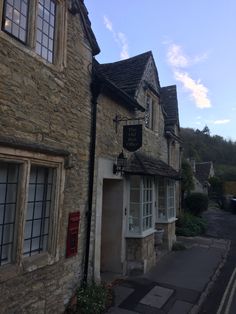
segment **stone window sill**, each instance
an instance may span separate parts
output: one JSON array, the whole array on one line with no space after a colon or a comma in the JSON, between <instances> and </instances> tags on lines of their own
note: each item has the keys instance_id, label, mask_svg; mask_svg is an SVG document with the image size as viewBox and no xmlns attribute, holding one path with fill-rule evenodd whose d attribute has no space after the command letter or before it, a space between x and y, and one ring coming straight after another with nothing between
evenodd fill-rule
<instances>
[{"instance_id":1,"label":"stone window sill","mask_svg":"<svg viewBox=\"0 0 236 314\"><path fill-rule=\"evenodd\" d=\"M0 37L9 42L17 48L30 56L39 62L43 63L43 64L51 70L58 72L62 72L63 71L65 66L61 64L62 65L60 65L56 63L49 63L41 57L28 46L25 45L19 41L13 38L3 31L0 31Z\"/></svg>"},{"instance_id":2,"label":"stone window sill","mask_svg":"<svg viewBox=\"0 0 236 314\"><path fill-rule=\"evenodd\" d=\"M126 238L144 238L150 235L155 233L155 229L153 228L151 229L150 229L146 231L139 234L137 234L127 233Z\"/></svg>"},{"instance_id":3,"label":"stone window sill","mask_svg":"<svg viewBox=\"0 0 236 314\"><path fill-rule=\"evenodd\" d=\"M166 220L160 220L156 221L157 225L158 223L163 224L167 224L172 223L178 220L178 218L174 217L172 218L170 218Z\"/></svg>"},{"instance_id":4,"label":"stone window sill","mask_svg":"<svg viewBox=\"0 0 236 314\"><path fill-rule=\"evenodd\" d=\"M28 257L24 257L22 260L22 263L23 271L30 272L46 266L51 265L57 261L57 259L46 252L43 253Z\"/></svg>"}]
</instances>

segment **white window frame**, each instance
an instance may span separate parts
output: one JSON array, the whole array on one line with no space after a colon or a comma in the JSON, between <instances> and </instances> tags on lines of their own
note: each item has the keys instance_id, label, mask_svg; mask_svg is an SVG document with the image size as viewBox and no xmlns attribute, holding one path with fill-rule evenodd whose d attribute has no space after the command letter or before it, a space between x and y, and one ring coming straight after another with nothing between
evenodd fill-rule
<instances>
[{"instance_id":1,"label":"white window frame","mask_svg":"<svg viewBox=\"0 0 236 314\"><path fill-rule=\"evenodd\" d=\"M157 220L156 222L171 222L176 220L176 184L175 180L173 180L165 178L160 178L156 180L157 200L156 214ZM165 215L159 216L161 215L160 208L160 200L161 198L163 203L164 201L164 208L161 209L165 211ZM164 195L160 195L160 188L162 185Z\"/></svg>"},{"instance_id":2,"label":"white window frame","mask_svg":"<svg viewBox=\"0 0 236 314\"><path fill-rule=\"evenodd\" d=\"M139 179L139 188L132 189L131 184L131 178L129 178L129 182L128 205L128 209L127 230L127 237L145 237L154 232L155 218L155 190L154 179L150 177L138 176L134 176ZM134 230L130 230L131 220L132 222L133 218L130 214L130 205L133 204L137 206L139 214L139 224L138 229ZM131 194L131 190L134 190L139 191L139 202L135 203L130 201ZM149 206L151 203L151 214L150 212L144 216L144 212L145 204L147 209L149 203ZM151 218L151 223L149 228L144 228L144 221ZM151 188L144 185L149 181L151 184ZM144 199L146 195L147 197L148 198ZM151 201L150 198L150 193L151 195Z\"/></svg>"},{"instance_id":3,"label":"white window frame","mask_svg":"<svg viewBox=\"0 0 236 314\"><path fill-rule=\"evenodd\" d=\"M60 69L65 66L66 60L66 31L67 27L66 23L67 15L66 5L66 1L58 0L54 0L57 8L56 12L55 25L54 43L53 56L53 61L49 62L44 58L39 55L36 51L36 40L37 18L38 6L39 0L29 0L28 14L27 37L26 42L22 42L21 40L6 32L3 28L4 1L3 0L0 6L0 21L1 25L0 36L9 41L25 52L26 52L35 57L42 62L49 66L56 66Z\"/></svg>"},{"instance_id":4,"label":"white window frame","mask_svg":"<svg viewBox=\"0 0 236 314\"><path fill-rule=\"evenodd\" d=\"M0 281L2 278L7 279L9 274L5 269L13 269L18 272L23 269L25 271L31 271L36 269L53 263L59 260L59 230L62 204L63 200L63 193L65 176L64 165L64 158L38 153L4 147L0 147L0 161L8 163L20 164L20 173L18 183L18 194L16 210L15 235L15 239L13 247L13 259L11 263L0 266ZM43 251L38 254L27 257L23 255L24 231L27 210L28 192L28 188L31 164L44 167L53 168L55 172L55 176L53 184L54 186L54 192L53 207L51 211L47 251Z\"/></svg>"}]
</instances>

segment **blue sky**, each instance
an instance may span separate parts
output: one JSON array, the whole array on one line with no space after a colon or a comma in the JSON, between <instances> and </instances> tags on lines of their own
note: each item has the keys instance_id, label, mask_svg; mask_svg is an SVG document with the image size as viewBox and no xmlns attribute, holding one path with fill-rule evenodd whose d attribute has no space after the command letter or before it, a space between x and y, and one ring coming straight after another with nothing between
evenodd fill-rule
<instances>
[{"instance_id":1,"label":"blue sky","mask_svg":"<svg viewBox=\"0 0 236 314\"><path fill-rule=\"evenodd\" d=\"M180 121L182 127L189 127L202 130L207 124L212 135L216 134L228 139L236 140L236 54L236 0L230 0L130 0L121 0L117 1L105 0L85 0L94 32L102 52L97 57L99 62L104 63L118 61L147 51L152 50L158 70L161 86L177 84Z\"/></svg>"}]
</instances>

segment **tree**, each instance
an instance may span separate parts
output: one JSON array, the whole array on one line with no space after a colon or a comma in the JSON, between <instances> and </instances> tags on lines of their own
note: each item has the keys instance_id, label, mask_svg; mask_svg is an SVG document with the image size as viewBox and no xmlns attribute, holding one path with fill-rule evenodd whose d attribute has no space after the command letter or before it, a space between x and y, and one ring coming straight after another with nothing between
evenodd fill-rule
<instances>
[{"instance_id":1,"label":"tree","mask_svg":"<svg viewBox=\"0 0 236 314\"><path fill-rule=\"evenodd\" d=\"M210 130L207 125L203 128L202 133L209 136L210 136Z\"/></svg>"},{"instance_id":2,"label":"tree","mask_svg":"<svg viewBox=\"0 0 236 314\"><path fill-rule=\"evenodd\" d=\"M182 208L183 206L184 199L186 194L189 195L191 191L192 190L194 189L194 185L193 174L192 169L190 163L186 160L185 159L182 161L181 174L181 185L182 203Z\"/></svg>"},{"instance_id":3,"label":"tree","mask_svg":"<svg viewBox=\"0 0 236 314\"><path fill-rule=\"evenodd\" d=\"M209 179L210 186L209 193L210 198L216 201L220 207L221 208L223 208L224 200L224 195L223 180L220 178L215 176L210 178Z\"/></svg>"}]
</instances>

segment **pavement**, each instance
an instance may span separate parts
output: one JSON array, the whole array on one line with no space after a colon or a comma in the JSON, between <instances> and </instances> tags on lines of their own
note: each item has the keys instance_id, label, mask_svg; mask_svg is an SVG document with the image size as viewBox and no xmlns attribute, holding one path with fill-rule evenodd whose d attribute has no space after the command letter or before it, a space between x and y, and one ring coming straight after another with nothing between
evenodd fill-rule
<instances>
[{"instance_id":1,"label":"pavement","mask_svg":"<svg viewBox=\"0 0 236 314\"><path fill-rule=\"evenodd\" d=\"M135 277L129 277L119 281L119 283L113 286L115 298L113 306L108 310L107 314L135 314L139 313L150 314L168 313L169 314L194 314L198 313L209 292L217 279L226 260L230 245L230 240L201 237L193 237L187 238L178 236L177 241L185 245L186 249L179 251L172 251L162 257L152 270L143 276Z\"/></svg>"}]
</instances>

